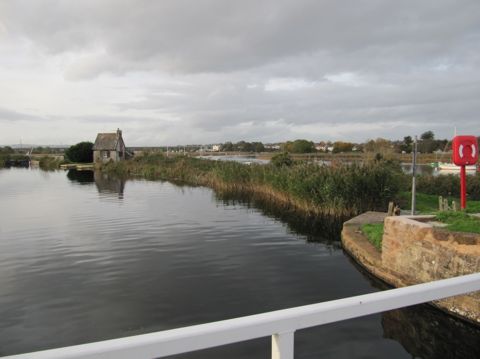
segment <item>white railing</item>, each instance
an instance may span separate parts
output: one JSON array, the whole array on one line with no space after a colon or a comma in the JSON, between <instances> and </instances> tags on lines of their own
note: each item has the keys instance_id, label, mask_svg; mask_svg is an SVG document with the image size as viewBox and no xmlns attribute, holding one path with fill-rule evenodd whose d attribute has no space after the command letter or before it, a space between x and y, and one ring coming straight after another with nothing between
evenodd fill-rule
<instances>
[{"instance_id":1,"label":"white railing","mask_svg":"<svg viewBox=\"0 0 480 359\"><path fill-rule=\"evenodd\" d=\"M147 334L31 353L4 357L10 359L103 359L107 358L124 359L150 359L189 352L268 336L272 336L272 359L294 359L294 331L301 329L363 316L480 290L480 272L459 277L347 298L238 318Z\"/></svg>"}]
</instances>

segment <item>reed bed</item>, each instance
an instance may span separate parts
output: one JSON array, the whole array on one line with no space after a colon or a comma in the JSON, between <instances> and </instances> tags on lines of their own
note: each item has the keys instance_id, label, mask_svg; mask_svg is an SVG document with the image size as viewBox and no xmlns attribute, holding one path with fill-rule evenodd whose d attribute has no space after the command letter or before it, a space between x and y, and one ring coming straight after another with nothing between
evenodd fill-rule
<instances>
[{"instance_id":1,"label":"reed bed","mask_svg":"<svg viewBox=\"0 0 480 359\"><path fill-rule=\"evenodd\" d=\"M101 169L112 174L182 182L193 185L209 186L220 193L246 195L253 195L265 201L274 202L286 208L293 208L310 216L330 216L344 219L369 210L385 210L389 201L394 199L400 188L401 170L397 164L386 161L373 161L361 164L339 164L331 166L321 166L309 163L301 162L289 167L276 167L272 165L247 165L235 162L215 161L181 156L169 157L159 154L147 154L128 161L104 164Z\"/></svg>"},{"instance_id":2,"label":"reed bed","mask_svg":"<svg viewBox=\"0 0 480 359\"><path fill-rule=\"evenodd\" d=\"M39 167L44 170L47 171L52 171L58 169L59 169L60 165L65 162L64 161L60 159L54 157L48 156L44 156L39 159Z\"/></svg>"}]
</instances>

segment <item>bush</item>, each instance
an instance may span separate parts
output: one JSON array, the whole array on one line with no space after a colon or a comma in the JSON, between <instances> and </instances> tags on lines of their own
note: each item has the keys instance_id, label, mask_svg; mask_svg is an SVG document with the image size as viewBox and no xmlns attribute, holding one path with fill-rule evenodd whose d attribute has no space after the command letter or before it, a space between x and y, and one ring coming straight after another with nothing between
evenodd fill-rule
<instances>
[{"instance_id":1,"label":"bush","mask_svg":"<svg viewBox=\"0 0 480 359\"><path fill-rule=\"evenodd\" d=\"M293 141L289 141L284 144L284 150L293 153L311 153L315 152L315 147L313 142L302 139L300 139Z\"/></svg>"},{"instance_id":2,"label":"bush","mask_svg":"<svg viewBox=\"0 0 480 359\"><path fill-rule=\"evenodd\" d=\"M451 196L460 197L460 179L458 175L448 174L450 175L428 176L430 175L419 176L417 182L417 191L428 194L446 196ZM467 193L469 199L480 200L480 175L474 176L467 176Z\"/></svg>"},{"instance_id":3,"label":"bush","mask_svg":"<svg viewBox=\"0 0 480 359\"><path fill-rule=\"evenodd\" d=\"M271 160L271 164L275 166L276 167L281 167L286 166L288 167L292 165L293 164L293 160L286 151L283 153L277 154L272 157Z\"/></svg>"},{"instance_id":4,"label":"bush","mask_svg":"<svg viewBox=\"0 0 480 359\"><path fill-rule=\"evenodd\" d=\"M93 162L93 143L89 142L80 142L66 150L65 154L68 160L72 162L89 163Z\"/></svg>"}]
</instances>

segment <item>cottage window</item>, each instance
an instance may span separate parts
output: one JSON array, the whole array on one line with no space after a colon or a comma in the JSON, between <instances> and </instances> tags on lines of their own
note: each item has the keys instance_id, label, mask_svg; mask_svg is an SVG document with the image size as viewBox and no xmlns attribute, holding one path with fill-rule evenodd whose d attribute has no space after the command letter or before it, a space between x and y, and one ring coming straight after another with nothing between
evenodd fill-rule
<instances>
[{"instance_id":1,"label":"cottage window","mask_svg":"<svg viewBox=\"0 0 480 359\"><path fill-rule=\"evenodd\" d=\"M102 151L102 157L105 158L109 158L110 156L110 151Z\"/></svg>"}]
</instances>

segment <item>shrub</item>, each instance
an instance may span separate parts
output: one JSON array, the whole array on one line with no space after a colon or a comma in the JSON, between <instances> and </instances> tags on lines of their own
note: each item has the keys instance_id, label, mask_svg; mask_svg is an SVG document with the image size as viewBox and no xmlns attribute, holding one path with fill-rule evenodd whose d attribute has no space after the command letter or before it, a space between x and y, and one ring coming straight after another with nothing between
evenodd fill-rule
<instances>
[{"instance_id":1,"label":"shrub","mask_svg":"<svg viewBox=\"0 0 480 359\"><path fill-rule=\"evenodd\" d=\"M435 176L427 175L419 176L417 182L417 191L428 194L446 196L454 196L456 197L460 196L460 179L458 175L450 174L448 175L443 175ZM480 200L480 175L474 176L467 176L467 190L468 198L476 200Z\"/></svg>"},{"instance_id":2,"label":"shrub","mask_svg":"<svg viewBox=\"0 0 480 359\"><path fill-rule=\"evenodd\" d=\"M293 164L293 160L286 151L282 153L274 155L271 159L271 164L275 166L276 167L281 167L286 166L288 167L292 165Z\"/></svg>"},{"instance_id":3,"label":"shrub","mask_svg":"<svg viewBox=\"0 0 480 359\"><path fill-rule=\"evenodd\" d=\"M65 154L68 159L73 162L88 163L93 162L93 143L89 142L80 142L66 150Z\"/></svg>"}]
</instances>

